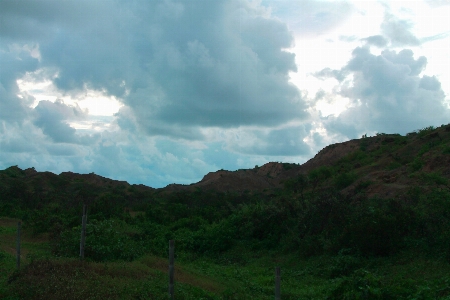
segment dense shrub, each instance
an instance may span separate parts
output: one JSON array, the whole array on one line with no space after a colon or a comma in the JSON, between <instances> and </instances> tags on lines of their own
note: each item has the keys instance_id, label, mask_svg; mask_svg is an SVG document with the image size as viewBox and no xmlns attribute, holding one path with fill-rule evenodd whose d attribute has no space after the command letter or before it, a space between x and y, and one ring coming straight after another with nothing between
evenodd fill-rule
<instances>
[{"instance_id":1,"label":"dense shrub","mask_svg":"<svg viewBox=\"0 0 450 300\"><path fill-rule=\"evenodd\" d=\"M342 173L335 177L334 181L335 187L339 190L345 188L350 185L356 180L357 176L355 173L351 172L347 173Z\"/></svg>"},{"instance_id":2,"label":"dense shrub","mask_svg":"<svg viewBox=\"0 0 450 300\"><path fill-rule=\"evenodd\" d=\"M355 270L360 268L362 264L362 261L360 257L351 254L352 249L342 249L337 255L333 257L332 262L329 267L329 278L335 278L345 276L347 276L354 272Z\"/></svg>"},{"instance_id":3,"label":"dense shrub","mask_svg":"<svg viewBox=\"0 0 450 300\"><path fill-rule=\"evenodd\" d=\"M408 234L408 226L412 218L410 210L399 201L391 199L380 199L374 198L372 199L364 199L358 205L354 205L346 225L344 228L344 233L341 240L341 245L349 248L353 248L363 255L379 255L383 256L388 255L397 251L403 246L403 237Z\"/></svg>"},{"instance_id":4,"label":"dense shrub","mask_svg":"<svg viewBox=\"0 0 450 300\"><path fill-rule=\"evenodd\" d=\"M348 300L367 299L396 299L389 296L382 288L381 278L370 272L363 269L361 269L354 272L353 276L340 279L338 284L332 291L330 297L327 299L344 299Z\"/></svg>"},{"instance_id":5,"label":"dense shrub","mask_svg":"<svg viewBox=\"0 0 450 300\"><path fill-rule=\"evenodd\" d=\"M106 220L102 221L92 220L86 225L86 234L85 257L96 261L104 261L125 260L130 261L138 257L143 254L145 249L138 233L125 222L117 220ZM56 245L55 253L61 256L74 257L79 256L81 230L81 226L78 226L62 232L59 241Z\"/></svg>"},{"instance_id":6,"label":"dense shrub","mask_svg":"<svg viewBox=\"0 0 450 300\"><path fill-rule=\"evenodd\" d=\"M125 201L124 197L110 193L106 193L95 198L89 206L89 213L91 217L100 220L115 218L119 218L123 217L124 211L124 205Z\"/></svg>"},{"instance_id":7,"label":"dense shrub","mask_svg":"<svg viewBox=\"0 0 450 300\"><path fill-rule=\"evenodd\" d=\"M366 256L385 256L397 252L405 246L404 237L414 235L414 229L410 226L417 220L414 210L402 200L390 199L365 198L361 196L358 201L338 194L334 194L323 192L315 197L309 197L298 205L285 210L289 211L285 219L279 218L281 224L285 226L275 225L282 229L279 233L284 244L283 248L291 250L296 249L305 256L315 255L323 253L336 254L345 249L351 250L351 254L360 254ZM428 232L434 230L442 232L443 228L430 228Z\"/></svg>"},{"instance_id":8,"label":"dense shrub","mask_svg":"<svg viewBox=\"0 0 450 300\"><path fill-rule=\"evenodd\" d=\"M215 223L210 226L205 230L200 231L195 234L193 243L195 251L199 253L212 254L218 254L231 248L235 241L236 229L231 219L226 219L216 223Z\"/></svg>"},{"instance_id":9,"label":"dense shrub","mask_svg":"<svg viewBox=\"0 0 450 300\"><path fill-rule=\"evenodd\" d=\"M299 193L303 196L304 190L308 187L309 181L308 183L308 178L305 174L300 174L296 177L291 179L289 179L284 182L284 186L286 190L291 191L295 193Z\"/></svg>"},{"instance_id":10,"label":"dense shrub","mask_svg":"<svg viewBox=\"0 0 450 300\"><path fill-rule=\"evenodd\" d=\"M319 183L327 179L333 175L333 171L332 168L325 166L321 166L309 172L308 177L308 178L312 183L315 186Z\"/></svg>"},{"instance_id":11,"label":"dense shrub","mask_svg":"<svg viewBox=\"0 0 450 300\"><path fill-rule=\"evenodd\" d=\"M414 237L418 238L420 243L425 245L429 250L442 252L450 261L450 191L434 189L431 193L424 195L419 193L416 197L413 209L414 210L415 220L410 224L414 225Z\"/></svg>"},{"instance_id":12,"label":"dense shrub","mask_svg":"<svg viewBox=\"0 0 450 300\"><path fill-rule=\"evenodd\" d=\"M415 280L407 278L396 278L395 283L384 280L382 276L373 272L363 269L358 269L349 276L336 279L336 286L331 289L328 299L345 299L349 300L366 299L384 299L382 300L415 299L429 300L436 299L448 299L449 285L448 287L449 278L444 278L434 282L418 282Z\"/></svg>"}]
</instances>

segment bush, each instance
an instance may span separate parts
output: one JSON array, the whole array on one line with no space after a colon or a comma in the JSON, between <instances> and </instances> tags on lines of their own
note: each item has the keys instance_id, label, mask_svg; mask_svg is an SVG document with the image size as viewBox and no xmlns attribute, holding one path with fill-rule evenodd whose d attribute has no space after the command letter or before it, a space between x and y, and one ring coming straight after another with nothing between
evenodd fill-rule
<instances>
[{"instance_id":1,"label":"bush","mask_svg":"<svg viewBox=\"0 0 450 300\"><path fill-rule=\"evenodd\" d=\"M423 160L417 157L418 158L415 158L413 162L410 165L410 169L414 172L419 170L422 169L422 168L424 164Z\"/></svg>"},{"instance_id":2,"label":"bush","mask_svg":"<svg viewBox=\"0 0 450 300\"><path fill-rule=\"evenodd\" d=\"M232 219L224 219L217 223L214 223L204 229L188 235L186 231L184 238L182 238L182 242L187 249L198 254L217 255L231 248L234 244L236 237L236 228Z\"/></svg>"},{"instance_id":3,"label":"bush","mask_svg":"<svg viewBox=\"0 0 450 300\"><path fill-rule=\"evenodd\" d=\"M308 177L308 181L311 182L314 190L318 185L320 183L331 177L333 174L333 170L329 167L323 166L315 169L309 172Z\"/></svg>"},{"instance_id":4,"label":"bush","mask_svg":"<svg viewBox=\"0 0 450 300\"><path fill-rule=\"evenodd\" d=\"M143 244L139 239L139 235L125 222L116 220L106 220L102 221L92 220L86 227L86 234L85 257L96 261L106 261L123 260L130 261L135 259L143 254L145 250ZM61 233L59 241L56 245L55 253L61 256L76 257L79 255L80 240L81 234L81 225L69 230L66 230Z\"/></svg>"},{"instance_id":5,"label":"bush","mask_svg":"<svg viewBox=\"0 0 450 300\"><path fill-rule=\"evenodd\" d=\"M419 136L424 136L430 133L434 130L437 129L433 126L427 126L429 127L425 127L421 129L420 129L417 131Z\"/></svg>"},{"instance_id":6,"label":"bush","mask_svg":"<svg viewBox=\"0 0 450 300\"><path fill-rule=\"evenodd\" d=\"M431 193L421 196L416 199L417 203L414 207L414 211L416 220L414 222L416 237L420 240L424 241L429 250L442 252L450 261L450 192L445 190L440 190L434 189Z\"/></svg>"},{"instance_id":7,"label":"bush","mask_svg":"<svg viewBox=\"0 0 450 300\"><path fill-rule=\"evenodd\" d=\"M353 249L342 249L338 254L338 255L333 257L333 261L329 269L329 274L330 278L335 278L349 275L357 269L361 267L362 263L361 259L358 257L350 254Z\"/></svg>"},{"instance_id":8,"label":"bush","mask_svg":"<svg viewBox=\"0 0 450 300\"><path fill-rule=\"evenodd\" d=\"M448 283L450 279L446 278L431 283L426 281L424 285L412 279L404 278L395 278L395 280L389 282L383 279L383 277L364 269L358 269L349 276L337 279L336 280L337 285L332 289L330 295L327 299L388 299L420 299L424 300L439 299L448 299L448 292L450 289Z\"/></svg>"},{"instance_id":9,"label":"bush","mask_svg":"<svg viewBox=\"0 0 450 300\"><path fill-rule=\"evenodd\" d=\"M358 205L355 205L349 216L347 226L344 227L342 238L340 243L341 247L348 248L354 248L363 255L368 256L372 255L379 256L385 256L393 253L399 250L403 245L403 238L408 232L408 227L411 222L411 213L399 200L385 199L378 199L374 198L361 201Z\"/></svg>"},{"instance_id":10,"label":"bush","mask_svg":"<svg viewBox=\"0 0 450 300\"><path fill-rule=\"evenodd\" d=\"M427 182L431 184L442 185L448 185L448 179L440 174L441 173L432 172L430 173L424 173L422 174L422 178Z\"/></svg>"},{"instance_id":11,"label":"bush","mask_svg":"<svg viewBox=\"0 0 450 300\"><path fill-rule=\"evenodd\" d=\"M338 190L343 189L347 187L353 183L356 180L357 176L355 173L351 172L347 173L343 173L337 176L334 181L335 186Z\"/></svg>"},{"instance_id":12,"label":"bush","mask_svg":"<svg viewBox=\"0 0 450 300\"><path fill-rule=\"evenodd\" d=\"M284 186L286 190L290 190L297 194L299 191L303 198L303 194L304 190L308 187L309 181L308 183L308 178L307 176L303 174L299 174L297 177L287 180L284 182Z\"/></svg>"},{"instance_id":13,"label":"bush","mask_svg":"<svg viewBox=\"0 0 450 300\"><path fill-rule=\"evenodd\" d=\"M327 299L346 299L350 300L365 299L395 299L390 297L383 292L381 278L372 273L363 269L359 269L350 277L346 277L340 280L338 284L332 291L330 297Z\"/></svg>"}]
</instances>

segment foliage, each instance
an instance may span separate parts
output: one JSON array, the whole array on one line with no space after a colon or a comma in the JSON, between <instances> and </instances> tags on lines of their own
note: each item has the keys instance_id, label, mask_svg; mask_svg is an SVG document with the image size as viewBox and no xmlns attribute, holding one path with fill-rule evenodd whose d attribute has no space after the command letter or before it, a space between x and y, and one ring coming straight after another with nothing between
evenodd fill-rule
<instances>
[{"instance_id":1,"label":"foliage","mask_svg":"<svg viewBox=\"0 0 450 300\"><path fill-rule=\"evenodd\" d=\"M295 177L291 179L285 181L284 184L285 189L288 190L295 192L293 193L297 193L299 192L302 196L303 198L303 194L309 183L309 180L307 176L303 174L300 174Z\"/></svg>"},{"instance_id":2,"label":"foliage","mask_svg":"<svg viewBox=\"0 0 450 300\"><path fill-rule=\"evenodd\" d=\"M352 184L355 180L356 180L357 176L356 174L352 172L347 172L349 173L342 173L337 176L334 180L334 184L336 188L336 189L340 190L345 188Z\"/></svg>"},{"instance_id":3,"label":"foliage","mask_svg":"<svg viewBox=\"0 0 450 300\"><path fill-rule=\"evenodd\" d=\"M401 202L391 199L386 200L374 198L360 201L362 202L353 206L347 224L345 225L341 242L343 246L354 247L360 253L364 255L373 255L382 256L389 255L402 248L404 234L408 234L408 225L411 221L409 211Z\"/></svg>"},{"instance_id":4,"label":"foliage","mask_svg":"<svg viewBox=\"0 0 450 300\"><path fill-rule=\"evenodd\" d=\"M341 249L337 255L333 257L328 269L330 278L336 278L349 275L362 266L362 259L358 256L351 253L353 249Z\"/></svg>"},{"instance_id":5,"label":"foliage","mask_svg":"<svg viewBox=\"0 0 450 300\"><path fill-rule=\"evenodd\" d=\"M24 223L26 257L23 269L13 273L14 227L0 231L0 264L5 282L0 284L0 298L52 298L50 291L60 298L149 298L157 299L166 297L167 247L169 239L176 240L176 260L179 267L180 282L175 289L179 299L273 299L273 265L283 265L283 299L434 299L450 296L450 228L450 197L449 174L446 166L449 144L446 130L429 127L407 136L379 134L375 137L364 137L350 152L331 164L295 172L294 164L283 164L283 169L294 177L284 178L283 187L261 191L239 192L221 192L201 189L185 190L150 190L124 184L94 185L84 177L72 179L68 176L48 175L45 180L29 179L22 170L13 167L0 172L0 209L2 214L21 218ZM88 204L87 238L84 265L73 259L79 255L81 209L83 202ZM403 193L391 198L373 195L375 190L383 188L384 176L394 174L399 181L388 182L390 186L408 187ZM42 239L54 252L33 249L33 241ZM89 297L78 286L81 282L93 292Z\"/></svg>"},{"instance_id":6,"label":"foliage","mask_svg":"<svg viewBox=\"0 0 450 300\"><path fill-rule=\"evenodd\" d=\"M93 220L88 223L86 227L86 236L85 257L97 261L132 260L138 257L144 253L145 249L142 242L134 229L121 220L110 220L101 221ZM57 244L55 250L56 254L63 256L75 257L79 256L79 245L81 230L81 225L71 229L63 231Z\"/></svg>"},{"instance_id":7,"label":"foliage","mask_svg":"<svg viewBox=\"0 0 450 300\"><path fill-rule=\"evenodd\" d=\"M360 269L355 272L353 276L344 278L340 280L336 288L332 290L331 297L330 295L329 299L343 299L348 300L353 299L357 300L358 299L394 299L384 292L382 288L381 278L366 270Z\"/></svg>"},{"instance_id":8,"label":"foliage","mask_svg":"<svg viewBox=\"0 0 450 300\"><path fill-rule=\"evenodd\" d=\"M414 161L410 164L410 168L412 172L418 171L422 168L424 164L423 160L418 157L414 159Z\"/></svg>"},{"instance_id":9,"label":"foliage","mask_svg":"<svg viewBox=\"0 0 450 300\"><path fill-rule=\"evenodd\" d=\"M123 196L110 193L106 193L97 197L89 207L89 213L92 218L99 219L121 218L124 213L124 210L120 204L126 202Z\"/></svg>"},{"instance_id":10,"label":"foliage","mask_svg":"<svg viewBox=\"0 0 450 300\"><path fill-rule=\"evenodd\" d=\"M319 184L329 178L333 175L333 172L331 168L326 166L322 166L313 170L308 173L308 181L312 184L313 190L315 190Z\"/></svg>"},{"instance_id":11,"label":"foliage","mask_svg":"<svg viewBox=\"0 0 450 300\"><path fill-rule=\"evenodd\" d=\"M436 129L434 126L427 126L429 127L425 127L421 129L417 130L419 136L423 136L428 134L432 132L432 131Z\"/></svg>"},{"instance_id":12,"label":"foliage","mask_svg":"<svg viewBox=\"0 0 450 300\"><path fill-rule=\"evenodd\" d=\"M288 170L292 169L295 165L296 164L286 163L282 163L283 168L284 170Z\"/></svg>"}]
</instances>

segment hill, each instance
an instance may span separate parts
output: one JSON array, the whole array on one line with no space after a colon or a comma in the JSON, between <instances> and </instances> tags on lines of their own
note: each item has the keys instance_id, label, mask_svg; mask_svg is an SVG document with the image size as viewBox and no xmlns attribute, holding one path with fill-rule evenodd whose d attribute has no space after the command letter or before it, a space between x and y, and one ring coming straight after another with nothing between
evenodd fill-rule
<instances>
[{"instance_id":1,"label":"hill","mask_svg":"<svg viewBox=\"0 0 450 300\"><path fill-rule=\"evenodd\" d=\"M273 299L273 266L282 266L282 299L448 299L450 295L450 158L450 124L437 128L429 127L402 136L398 134L381 134L327 146L303 165L273 162L251 169L232 171L219 170L205 175L201 181L190 185L173 184L159 189L108 179L95 174L37 172L32 168L24 170L14 166L0 172L0 299L90 299L103 298L128 299L142 298L159 299L166 298L167 243L170 238L176 241L178 280L176 293L179 299ZM83 204L89 205L86 245L86 262L79 263L80 216ZM15 226L19 220L23 222L23 268L14 272Z\"/></svg>"},{"instance_id":2,"label":"hill","mask_svg":"<svg viewBox=\"0 0 450 300\"><path fill-rule=\"evenodd\" d=\"M315 169L333 168L338 172L351 172L356 180L343 191L348 194L353 194L360 184L366 182L371 183L367 190L368 196L395 197L402 195L412 186L418 184L418 179L409 175L420 170L426 173L439 174L445 179L450 179L450 150L448 141L450 140L450 125L435 129L431 127L403 136L396 134L379 134L373 137L366 137L330 145L324 148L311 159L302 165L274 162L270 162L260 167L230 171L221 170L209 173L199 182L189 185L169 185L164 189L177 191L186 190L193 190L197 188L225 192L261 191L282 188L285 182L296 177L301 174L305 175ZM323 188L329 186L325 181Z\"/></svg>"},{"instance_id":3,"label":"hill","mask_svg":"<svg viewBox=\"0 0 450 300\"><path fill-rule=\"evenodd\" d=\"M416 184L417 180L407 175L419 169L427 173L438 173L446 178L450 178L450 171L447 167L450 163L448 139L450 139L450 124L436 129L431 127L403 136L396 134L378 134L373 137L365 137L341 143L329 145L316 154L313 158L301 165L288 163L270 162L252 169L242 169L234 171L220 170L206 174L201 181L189 185L171 184L164 188L156 189L142 185L131 185L126 182L109 179L93 173L87 174L81 174L66 172L56 175L50 172L38 172L31 168L22 170L15 165L0 172L0 180L4 185L8 185L8 178L20 178L26 185L28 190L34 190L33 186L40 186L44 192L54 191L57 185L73 185L84 183L95 189L131 189L143 192L158 191L193 191L199 188L201 189L222 192L267 191L282 188L284 183L288 180L296 177L300 174L307 174L314 169L325 168L336 168L340 171L352 172L359 178L347 190L350 194L361 181L368 181L372 183L368 191L369 196L391 197L402 194L412 184Z\"/></svg>"}]
</instances>

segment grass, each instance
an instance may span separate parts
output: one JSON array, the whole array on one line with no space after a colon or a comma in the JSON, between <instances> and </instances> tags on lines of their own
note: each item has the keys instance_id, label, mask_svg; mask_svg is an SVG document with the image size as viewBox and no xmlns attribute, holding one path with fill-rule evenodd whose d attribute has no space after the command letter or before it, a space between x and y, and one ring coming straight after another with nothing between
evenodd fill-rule
<instances>
[{"instance_id":1,"label":"grass","mask_svg":"<svg viewBox=\"0 0 450 300\"><path fill-rule=\"evenodd\" d=\"M333 295L359 295L359 292L369 293L373 299L450 299L450 265L445 259L433 258L424 253L404 252L391 257L374 258L360 257L342 253L337 256L315 256L306 258L290 253L281 253L267 250L251 251L242 245L214 258L196 257L187 253L176 253L175 290L176 299L274 299L274 273L276 265L281 267L282 299L336 299ZM81 262L76 259L52 257L45 235L34 237L25 230L23 234L22 252L28 254L23 258L21 270L16 272L14 252L17 219L0 218L0 299L167 299L168 281L168 259L149 254L131 262L107 262L101 263L89 261Z\"/></svg>"}]
</instances>

